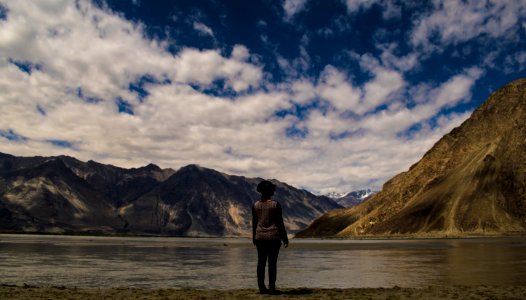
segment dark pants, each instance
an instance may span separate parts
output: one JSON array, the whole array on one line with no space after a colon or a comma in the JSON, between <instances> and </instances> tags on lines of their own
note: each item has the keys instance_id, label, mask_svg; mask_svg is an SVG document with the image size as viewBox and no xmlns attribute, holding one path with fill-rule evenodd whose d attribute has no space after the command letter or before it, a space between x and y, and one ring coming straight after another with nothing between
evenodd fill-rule
<instances>
[{"instance_id":1,"label":"dark pants","mask_svg":"<svg viewBox=\"0 0 526 300\"><path fill-rule=\"evenodd\" d=\"M258 285L260 290L265 290L265 283L264 285L265 278L265 267L268 258L269 274L269 289L275 289L275 285L277 272L277 262L280 246L281 248L281 240L257 240L256 245L258 254L257 275L258 281Z\"/></svg>"}]
</instances>

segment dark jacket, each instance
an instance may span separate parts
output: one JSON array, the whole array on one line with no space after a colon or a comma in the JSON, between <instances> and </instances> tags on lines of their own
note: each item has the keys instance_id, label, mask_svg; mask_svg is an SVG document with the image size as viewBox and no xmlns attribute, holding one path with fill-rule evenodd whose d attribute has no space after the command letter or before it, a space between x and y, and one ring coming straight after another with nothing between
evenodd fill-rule
<instances>
[{"instance_id":1,"label":"dark jacket","mask_svg":"<svg viewBox=\"0 0 526 300\"><path fill-rule=\"evenodd\" d=\"M252 216L253 234L252 236L254 241L265 240L281 240L288 245L288 239L282 216L282 210L281 206L277 201L271 200L258 200L252 207Z\"/></svg>"}]
</instances>

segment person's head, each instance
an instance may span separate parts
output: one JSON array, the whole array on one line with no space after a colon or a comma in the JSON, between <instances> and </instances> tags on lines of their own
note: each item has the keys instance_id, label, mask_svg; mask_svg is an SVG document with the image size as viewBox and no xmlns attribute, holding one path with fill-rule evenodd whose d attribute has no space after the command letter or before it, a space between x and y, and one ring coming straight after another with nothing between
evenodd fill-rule
<instances>
[{"instance_id":1,"label":"person's head","mask_svg":"<svg viewBox=\"0 0 526 300\"><path fill-rule=\"evenodd\" d=\"M276 189L276 185L271 182L267 180L262 180L258 185L256 189L261 195L262 199L268 199L272 197Z\"/></svg>"}]
</instances>

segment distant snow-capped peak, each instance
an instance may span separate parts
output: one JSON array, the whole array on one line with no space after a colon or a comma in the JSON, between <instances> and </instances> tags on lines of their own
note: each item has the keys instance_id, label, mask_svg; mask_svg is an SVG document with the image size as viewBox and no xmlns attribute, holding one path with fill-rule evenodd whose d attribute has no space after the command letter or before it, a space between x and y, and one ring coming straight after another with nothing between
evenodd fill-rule
<instances>
[{"instance_id":1,"label":"distant snow-capped peak","mask_svg":"<svg viewBox=\"0 0 526 300\"><path fill-rule=\"evenodd\" d=\"M339 199L349 194L350 193L347 193L331 192L325 195L326 196L332 199Z\"/></svg>"},{"instance_id":2,"label":"distant snow-capped peak","mask_svg":"<svg viewBox=\"0 0 526 300\"><path fill-rule=\"evenodd\" d=\"M345 193L335 192L331 192L324 195L332 199L339 199L347 197L352 197L356 199L360 199L362 200L370 196L375 193L370 189L361 189L363 190L358 190L350 192Z\"/></svg>"},{"instance_id":3,"label":"distant snow-capped peak","mask_svg":"<svg viewBox=\"0 0 526 300\"><path fill-rule=\"evenodd\" d=\"M351 192L345 195L345 197L347 196L351 196L358 199L363 199L367 198L373 194L375 193L369 189L363 189L365 190L360 190Z\"/></svg>"}]
</instances>

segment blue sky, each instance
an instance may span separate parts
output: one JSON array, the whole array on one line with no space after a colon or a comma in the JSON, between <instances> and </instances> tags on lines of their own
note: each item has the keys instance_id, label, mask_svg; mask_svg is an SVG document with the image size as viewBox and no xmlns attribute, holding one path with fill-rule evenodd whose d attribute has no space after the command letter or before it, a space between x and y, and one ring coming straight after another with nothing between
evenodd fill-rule
<instances>
[{"instance_id":1,"label":"blue sky","mask_svg":"<svg viewBox=\"0 0 526 300\"><path fill-rule=\"evenodd\" d=\"M460 124L496 89L512 80L526 76L526 1L481 0L477 1L299 0L273 1L71 1L67 0L27 1L0 1L0 151L18 155L70 155L83 160L91 159L124 167L137 167L152 162L164 167L178 168L191 162L232 174L275 178L316 193L343 192L364 188L378 189L390 177L409 168L441 137Z\"/></svg>"}]
</instances>

